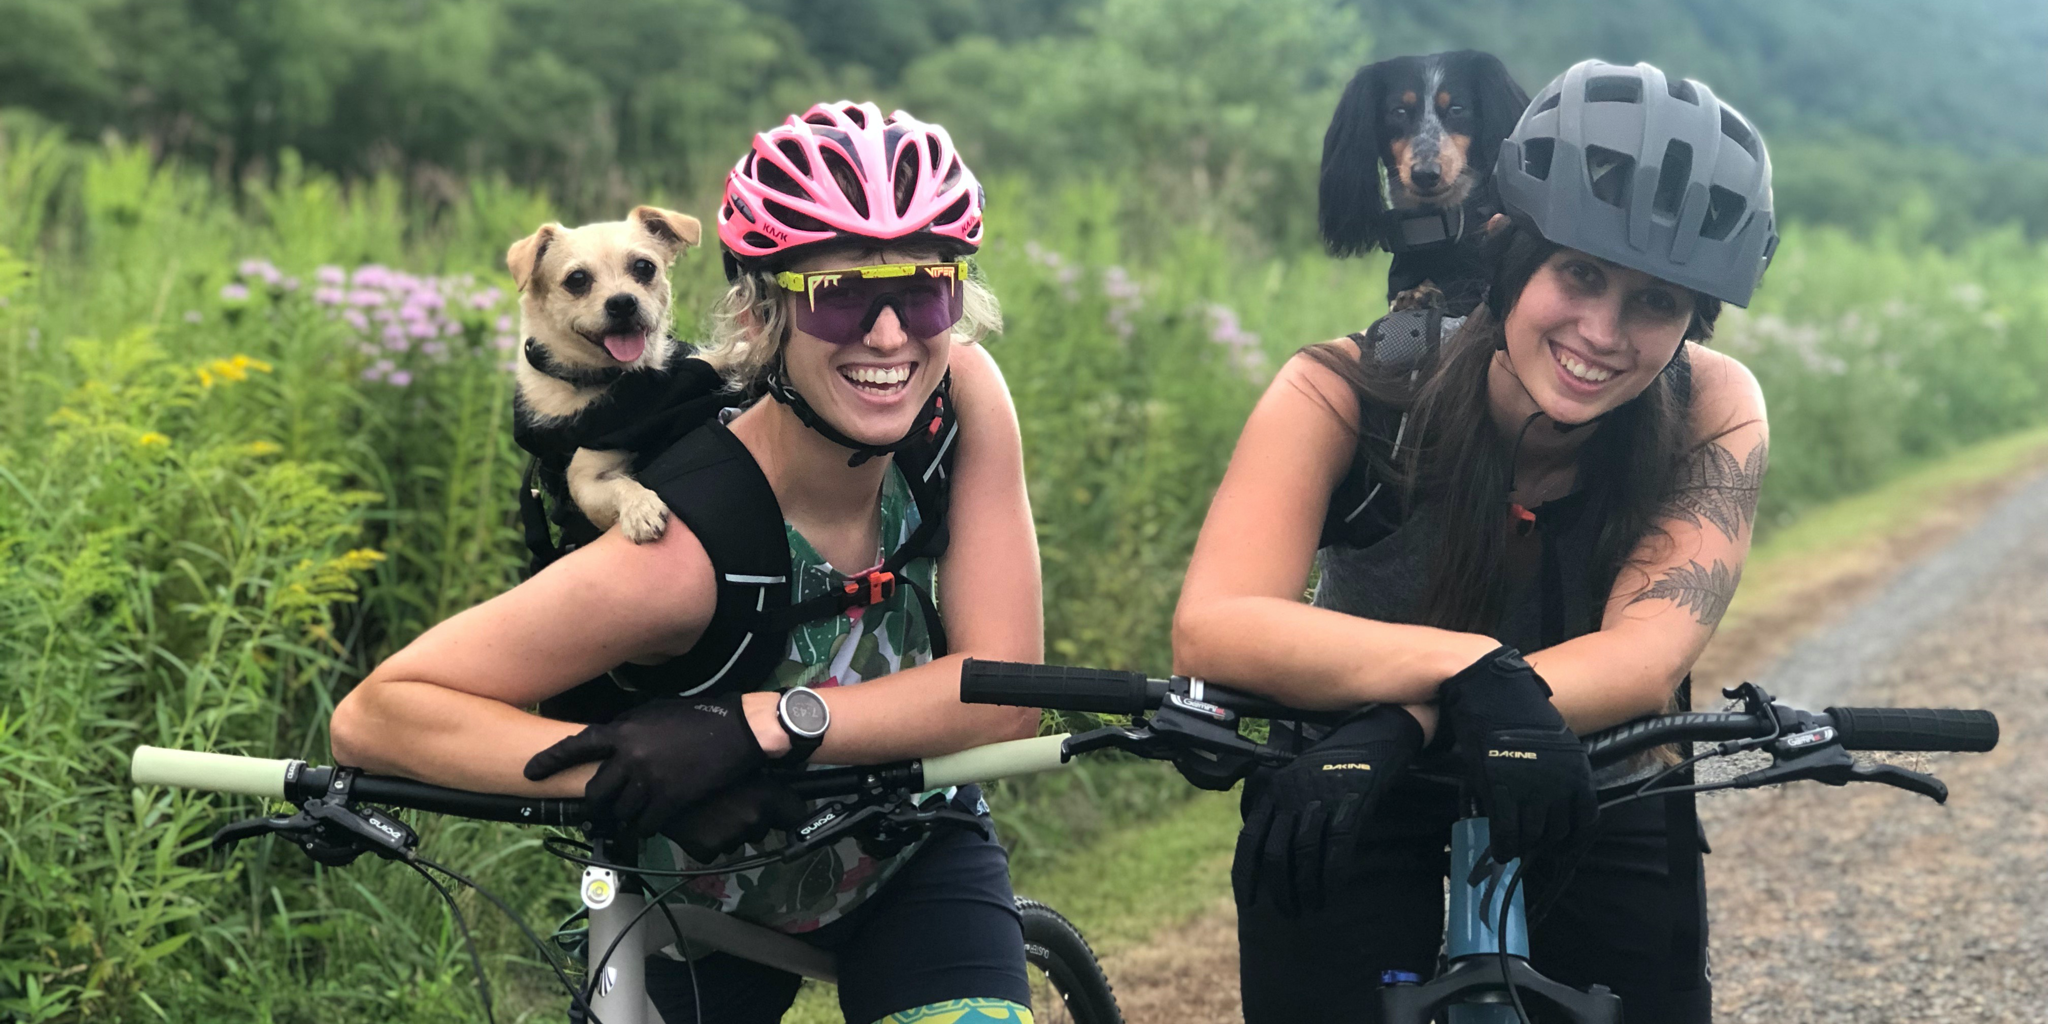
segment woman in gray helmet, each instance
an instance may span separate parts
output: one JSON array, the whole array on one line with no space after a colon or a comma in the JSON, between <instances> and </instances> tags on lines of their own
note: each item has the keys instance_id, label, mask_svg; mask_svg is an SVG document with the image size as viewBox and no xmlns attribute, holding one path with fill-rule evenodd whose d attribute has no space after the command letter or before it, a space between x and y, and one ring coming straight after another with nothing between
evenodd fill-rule
<instances>
[{"instance_id":1,"label":"woman in gray helmet","mask_svg":"<svg viewBox=\"0 0 2048 1024\"><path fill-rule=\"evenodd\" d=\"M1463 777L1491 820L1494 856L1526 858L1535 968L1563 983L1614 988L1632 1020L1705 1021L1709 1013L1699 831L1689 796L1640 801L1595 819L1595 781L1574 736L1687 702L1686 676L1725 611L1747 553L1769 434L1757 382L1735 359L1703 347L1724 301L1746 306L1776 245L1767 155L1753 126L1699 83L1591 60L1573 67L1538 94L1501 150L1496 176L1506 214L1490 225L1494 269L1487 302L1460 323L1426 311L1397 314L1350 338L1309 348L1285 367L1251 416L1201 534L1175 619L1176 670L1310 707L1367 707L1336 728L1298 737L1303 757L1248 781L1236 865L1245 1010L1251 1024L1355 1017L1386 970L1429 974L1440 946L1448 825L1459 815L1454 788L1408 770ZM1321 569L1311 604L1299 600L1313 567Z\"/></svg>"}]
</instances>

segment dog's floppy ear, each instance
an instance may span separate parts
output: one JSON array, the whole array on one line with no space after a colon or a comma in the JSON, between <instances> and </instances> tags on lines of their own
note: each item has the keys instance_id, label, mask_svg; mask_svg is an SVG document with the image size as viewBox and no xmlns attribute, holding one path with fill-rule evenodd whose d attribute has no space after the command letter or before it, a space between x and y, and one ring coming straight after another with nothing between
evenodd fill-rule
<instances>
[{"instance_id":1,"label":"dog's floppy ear","mask_svg":"<svg viewBox=\"0 0 2048 1024\"><path fill-rule=\"evenodd\" d=\"M1482 170L1490 173L1501 142L1512 132L1529 102L1529 97L1514 80L1502 62L1492 54L1478 51L1466 51L1477 86L1479 153L1486 162Z\"/></svg>"},{"instance_id":2,"label":"dog's floppy ear","mask_svg":"<svg viewBox=\"0 0 2048 1024\"><path fill-rule=\"evenodd\" d=\"M1379 127L1383 64L1362 67L1344 91L1325 135L1319 182L1318 221L1327 250L1336 257L1361 254L1383 244L1382 223L1385 206L1381 187Z\"/></svg>"},{"instance_id":3,"label":"dog's floppy ear","mask_svg":"<svg viewBox=\"0 0 2048 1024\"><path fill-rule=\"evenodd\" d=\"M534 277L535 272L561 225L557 223L549 223L542 226L533 234L513 244L506 252L506 264L514 279L517 288L522 292L527 290Z\"/></svg>"},{"instance_id":4,"label":"dog's floppy ear","mask_svg":"<svg viewBox=\"0 0 2048 1024\"><path fill-rule=\"evenodd\" d=\"M642 205L632 209L628 219L638 225L660 245L668 259L673 260L683 249L700 245L701 224L695 217L650 205Z\"/></svg>"}]
</instances>

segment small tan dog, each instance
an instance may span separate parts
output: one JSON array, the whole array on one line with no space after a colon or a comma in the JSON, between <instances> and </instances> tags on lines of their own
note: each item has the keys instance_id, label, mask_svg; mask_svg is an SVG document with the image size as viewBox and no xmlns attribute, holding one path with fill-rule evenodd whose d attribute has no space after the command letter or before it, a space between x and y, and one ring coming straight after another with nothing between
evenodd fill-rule
<instances>
[{"instance_id":1,"label":"small tan dog","mask_svg":"<svg viewBox=\"0 0 2048 1024\"><path fill-rule=\"evenodd\" d=\"M687 248L700 244L700 222L687 215L643 204L622 220L569 229L552 222L511 246L505 260L519 290L523 352L515 367L514 431L517 442L539 460L539 483L558 504L554 515L570 548L595 537L565 520L561 500L565 495L599 533L617 523L634 543L648 543L662 536L669 512L660 498L631 477L633 451L585 448L583 442L606 435L635 413L633 395L646 391L685 350L671 336L670 268Z\"/></svg>"}]
</instances>

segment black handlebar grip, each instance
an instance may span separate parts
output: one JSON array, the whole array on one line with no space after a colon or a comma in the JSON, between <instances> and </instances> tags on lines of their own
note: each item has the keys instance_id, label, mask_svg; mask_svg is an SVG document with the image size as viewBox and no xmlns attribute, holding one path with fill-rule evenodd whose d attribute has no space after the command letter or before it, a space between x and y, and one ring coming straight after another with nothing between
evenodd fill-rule
<instances>
[{"instance_id":1,"label":"black handlebar grip","mask_svg":"<svg viewBox=\"0 0 2048 1024\"><path fill-rule=\"evenodd\" d=\"M1983 710L1913 708L1852 708L1830 707L1824 710L1832 718L1844 749L1868 750L1984 752L1995 748L1999 736L1999 728L1994 713Z\"/></svg>"},{"instance_id":2,"label":"black handlebar grip","mask_svg":"<svg viewBox=\"0 0 2048 1024\"><path fill-rule=\"evenodd\" d=\"M1156 707L1165 694L1151 694L1146 677L1137 672L967 659L961 668L961 700L966 703L991 704L1101 713L1136 714Z\"/></svg>"}]
</instances>

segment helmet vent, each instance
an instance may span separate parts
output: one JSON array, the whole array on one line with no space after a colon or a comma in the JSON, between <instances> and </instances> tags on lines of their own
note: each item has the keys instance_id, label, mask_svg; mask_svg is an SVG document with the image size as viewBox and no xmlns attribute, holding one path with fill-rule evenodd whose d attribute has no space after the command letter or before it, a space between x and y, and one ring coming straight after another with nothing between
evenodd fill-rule
<instances>
[{"instance_id":1,"label":"helmet vent","mask_svg":"<svg viewBox=\"0 0 2048 1024\"><path fill-rule=\"evenodd\" d=\"M892 124L885 129L884 136L884 153L885 161L893 161L900 143L908 130L899 125Z\"/></svg>"},{"instance_id":2,"label":"helmet vent","mask_svg":"<svg viewBox=\"0 0 2048 1024\"><path fill-rule=\"evenodd\" d=\"M778 150L795 166L800 174L807 176L812 173L810 161L802 146L793 140L785 139L777 143Z\"/></svg>"},{"instance_id":3,"label":"helmet vent","mask_svg":"<svg viewBox=\"0 0 2048 1024\"><path fill-rule=\"evenodd\" d=\"M930 170L935 173L939 170L939 161L941 154L941 147L937 135L926 134L927 156L930 166Z\"/></svg>"},{"instance_id":4,"label":"helmet vent","mask_svg":"<svg viewBox=\"0 0 2048 1024\"><path fill-rule=\"evenodd\" d=\"M1554 92L1542 99L1531 113L1541 113L1556 108L1561 100L1561 92Z\"/></svg>"},{"instance_id":5,"label":"helmet vent","mask_svg":"<svg viewBox=\"0 0 2048 1024\"><path fill-rule=\"evenodd\" d=\"M777 221L793 229L810 232L832 232L831 226L816 218L796 211L772 199L763 199L762 203L767 213Z\"/></svg>"},{"instance_id":6,"label":"helmet vent","mask_svg":"<svg viewBox=\"0 0 2048 1024\"><path fill-rule=\"evenodd\" d=\"M939 226L952 224L965 214L970 204L971 196L963 193L959 198L931 222L932 226Z\"/></svg>"},{"instance_id":7,"label":"helmet vent","mask_svg":"<svg viewBox=\"0 0 2048 1024\"><path fill-rule=\"evenodd\" d=\"M756 179L772 190L807 201L812 199L808 191L777 164L771 161L757 161Z\"/></svg>"},{"instance_id":8,"label":"helmet vent","mask_svg":"<svg viewBox=\"0 0 2048 1024\"><path fill-rule=\"evenodd\" d=\"M1753 130L1737 115L1724 105L1721 110L1721 123L1722 133L1742 147L1754 159L1762 160L1759 144Z\"/></svg>"},{"instance_id":9,"label":"helmet vent","mask_svg":"<svg viewBox=\"0 0 2048 1024\"><path fill-rule=\"evenodd\" d=\"M1584 99L1589 103L1608 102L1642 103L1642 84L1639 78L1631 76L1603 76L1588 80Z\"/></svg>"},{"instance_id":10,"label":"helmet vent","mask_svg":"<svg viewBox=\"0 0 2048 1024\"><path fill-rule=\"evenodd\" d=\"M824 113L820 112L811 114L804 119L805 123L824 126L829 126L834 123L830 116Z\"/></svg>"},{"instance_id":11,"label":"helmet vent","mask_svg":"<svg viewBox=\"0 0 2048 1024\"><path fill-rule=\"evenodd\" d=\"M848 160L837 151L830 149L821 149L821 159L839 189L861 218L868 218L869 212L866 195L859 176Z\"/></svg>"},{"instance_id":12,"label":"helmet vent","mask_svg":"<svg viewBox=\"0 0 2048 1024\"><path fill-rule=\"evenodd\" d=\"M1554 156L1556 142L1555 138L1544 137L1529 139L1523 143L1523 171L1538 180L1547 180Z\"/></svg>"},{"instance_id":13,"label":"helmet vent","mask_svg":"<svg viewBox=\"0 0 2048 1024\"><path fill-rule=\"evenodd\" d=\"M1587 146L1586 151L1586 162L1591 190L1595 198L1618 207L1626 206L1629 198L1630 186L1635 170L1635 158L1619 152L1595 146Z\"/></svg>"},{"instance_id":14,"label":"helmet vent","mask_svg":"<svg viewBox=\"0 0 2048 1024\"><path fill-rule=\"evenodd\" d=\"M1717 185L1709 188L1709 208L1701 229L1701 235L1708 239L1718 241L1726 240L1742 217L1747 205L1743 197L1732 191Z\"/></svg>"},{"instance_id":15,"label":"helmet vent","mask_svg":"<svg viewBox=\"0 0 2048 1024\"><path fill-rule=\"evenodd\" d=\"M1691 81L1684 79L1667 79L1666 83L1668 92L1671 97L1696 105L1699 103L1698 95Z\"/></svg>"},{"instance_id":16,"label":"helmet vent","mask_svg":"<svg viewBox=\"0 0 2048 1024\"><path fill-rule=\"evenodd\" d=\"M893 170L895 211L898 218L907 215L916 187L918 176L918 157L914 148L904 147L898 153Z\"/></svg>"},{"instance_id":17,"label":"helmet vent","mask_svg":"<svg viewBox=\"0 0 2048 1024\"><path fill-rule=\"evenodd\" d=\"M854 104L847 104L842 110L843 115L857 126L864 129L867 127L867 119L864 111Z\"/></svg>"},{"instance_id":18,"label":"helmet vent","mask_svg":"<svg viewBox=\"0 0 2048 1024\"><path fill-rule=\"evenodd\" d=\"M758 232L748 231L743 236L743 240L748 246L760 249L773 249L778 245L774 240Z\"/></svg>"},{"instance_id":19,"label":"helmet vent","mask_svg":"<svg viewBox=\"0 0 2048 1024\"><path fill-rule=\"evenodd\" d=\"M941 192L954 188L963 176L963 169L959 160L956 156L948 166L945 176L942 181L939 188Z\"/></svg>"},{"instance_id":20,"label":"helmet vent","mask_svg":"<svg viewBox=\"0 0 2048 1024\"><path fill-rule=\"evenodd\" d=\"M1674 139L1668 142L1660 168L1652 208L1653 217L1668 223L1675 222L1690 180L1693 163L1693 150L1688 143Z\"/></svg>"}]
</instances>

